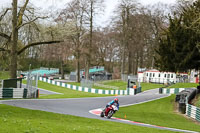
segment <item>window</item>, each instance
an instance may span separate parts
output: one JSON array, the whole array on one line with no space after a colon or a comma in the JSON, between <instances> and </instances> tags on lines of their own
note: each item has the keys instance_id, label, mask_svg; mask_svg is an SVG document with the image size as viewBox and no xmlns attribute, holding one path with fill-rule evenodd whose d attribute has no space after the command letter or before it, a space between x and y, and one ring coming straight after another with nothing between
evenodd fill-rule
<instances>
[{"instance_id":1,"label":"window","mask_svg":"<svg viewBox=\"0 0 200 133\"><path fill-rule=\"evenodd\" d=\"M160 76L160 72L158 76L159 78Z\"/></svg>"},{"instance_id":2,"label":"window","mask_svg":"<svg viewBox=\"0 0 200 133\"><path fill-rule=\"evenodd\" d=\"M171 78L173 78L173 74L171 74Z\"/></svg>"},{"instance_id":3,"label":"window","mask_svg":"<svg viewBox=\"0 0 200 133\"><path fill-rule=\"evenodd\" d=\"M170 74L169 73L167 78L170 78Z\"/></svg>"},{"instance_id":4,"label":"window","mask_svg":"<svg viewBox=\"0 0 200 133\"><path fill-rule=\"evenodd\" d=\"M155 77L155 73L153 73L153 77Z\"/></svg>"},{"instance_id":5,"label":"window","mask_svg":"<svg viewBox=\"0 0 200 133\"><path fill-rule=\"evenodd\" d=\"M166 74L164 74L165 79L166 78Z\"/></svg>"},{"instance_id":6,"label":"window","mask_svg":"<svg viewBox=\"0 0 200 133\"><path fill-rule=\"evenodd\" d=\"M152 77L152 73L150 73L150 77Z\"/></svg>"},{"instance_id":7,"label":"window","mask_svg":"<svg viewBox=\"0 0 200 133\"><path fill-rule=\"evenodd\" d=\"M146 73L147 78L148 77L148 73Z\"/></svg>"}]
</instances>

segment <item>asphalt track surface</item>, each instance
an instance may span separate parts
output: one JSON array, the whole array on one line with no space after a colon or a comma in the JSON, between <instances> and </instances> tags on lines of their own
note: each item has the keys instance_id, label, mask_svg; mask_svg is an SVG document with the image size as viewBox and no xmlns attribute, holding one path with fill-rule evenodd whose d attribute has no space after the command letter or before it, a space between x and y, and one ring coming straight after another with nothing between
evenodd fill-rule
<instances>
[{"instance_id":1,"label":"asphalt track surface","mask_svg":"<svg viewBox=\"0 0 200 133\"><path fill-rule=\"evenodd\" d=\"M134 122L132 122L120 119L110 119L102 118L97 115L95 115L91 113L90 112L95 109L104 108L107 103L114 99L114 97L97 97L95 98L78 98L58 99L34 99L8 100L0 101L3 105L4 104L25 108L35 110L40 110L44 111L71 115L89 118L98 119L117 122L125 123L129 124L142 126L156 128L164 130L168 130L175 131L186 132L195 133L197 132L183 130L179 130L171 128L167 128L145 124ZM141 103L158 99L169 96L170 95L162 94L158 94L158 89L148 91L132 96L117 96L120 102L120 106L127 106Z\"/></svg>"}]
</instances>

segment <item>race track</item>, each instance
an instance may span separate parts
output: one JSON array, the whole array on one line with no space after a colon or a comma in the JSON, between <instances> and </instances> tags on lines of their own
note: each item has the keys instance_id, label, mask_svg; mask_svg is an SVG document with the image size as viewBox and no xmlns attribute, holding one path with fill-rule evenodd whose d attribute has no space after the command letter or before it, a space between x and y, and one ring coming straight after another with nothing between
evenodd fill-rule
<instances>
[{"instance_id":1,"label":"race track","mask_svg":"<svg viewBox=\"0 0 200 133\"><path fill-rule=\"evenodd\" d=\"M37 110L39 110L57 113L66 114L84 117L90 118L94 118L101 119L100 117L93 115L88 111L98 108L104 108L107 103L114 99L114 97L98 97L96 98L78 98L58 99L30 99L14 100L10 100L2 101L3 104L11 105L19 107ZM129 96L117 96L120 102L120 106L128 105L131 104L135 104L159 98L165 97L168 95L161 95L157 93L158 94L154 93L159 91L156 90L152 90L154 91L150 91L138 94L139 95Z\"/></svg>"},{"instance_id":2,"label":"race track","mask_svg":"<svg viewBox=\"0 0 200 133\"><path fill-rule=\"evenodd\" d=\"M46 111L51 112L71 115L89 118L91 118L119 122L142 126L153 127L150 125L144 125L146 124L141 125L137 123L129 122L121 120L115 119L110 119L102 118L97 115L91 114L89 111L100 108L104 108L107 103L114 99L114 97L99 97L97 98L79 98L59 99L32 99L12 100L5 100L0 103L5 104L20 107L29 109ZM154 90L147 91L133 96L117 96L119 100L120 104L120 106L126 106L140 103L150 101L161 98L169 96L170 95L162 94L158 94L158 89L154 89ZM162 127L158 127L156 126L152 128L156 128L163 129ZM173 129L165 129L168 130L172 130L173 132Z\"/></svg>"}]
</instances>

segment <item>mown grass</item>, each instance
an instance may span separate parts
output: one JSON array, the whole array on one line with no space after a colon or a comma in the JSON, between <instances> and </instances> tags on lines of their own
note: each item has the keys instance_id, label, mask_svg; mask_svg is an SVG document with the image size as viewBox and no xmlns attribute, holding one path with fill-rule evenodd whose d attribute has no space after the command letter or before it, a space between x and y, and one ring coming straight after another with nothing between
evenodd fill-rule
<instances>
[{"instance_id":1,"label":"mown grass","mask_svg":"<svg viewBox=\"0 0 200 133\"><path fill-rule=\"evenodd\" d=\"M188 88L195 87L195 88L199 85L196 83L178 83L174 84L166 88Z\"/></svg>"},{"instance_id":2,"label":"mown grass","mask_svg":"<svg viewBox=\"0 0 200 133\"><path fill-rule=\"evenodd\" d=\"M142 91L151 90L152 89L164 87L164 85L163 84L159 84L147 83L141 83Z\"/></svg>"},{"instance_id":3,"label":"mown grass","mask_svg":"<svg viewBox=\"0 0 200 133\"><path fill-rule=\"evenodd\" d=\"M119 90L126 90L127 86L127 82L121 81L109 81L111 82L106 82L102 84L106 85L119 87Z\"/></svg>"},{"instance_id":4,"label":"mown grass","mask_svg":"<svg viewBox=\"0 0 200 133\"><path fill-rule=\"evenodd\" d=\"M62 87L47 83L40 81L38 81L38 87L41 88L48 90L53 91L60 93L63 93L61 94L44 95L40 95L40 98L43 99L58 98L75 98L90 97L98 97L113 96L111 95L96 94L90 93L77 91L70 89ZM22 82L26 84L26 81L25 80Z\"/></svg>"},{"instance_id":5,"label":"mown grass","mask_svg":"<svg viewBox=\"0 0 200 133\"><path fill-rule=\"evenodd\" d=\"M0 105L0 132L5 133L104 133L115 132L134 133L132 132L139 133L171 133L171 131L160 130L152 128L143 127L131 125L120 123L105 121L93 119L79 117L59 114L41 111L31 110L5 105Z\"/></svg>"},{"instance_id":6,"label":"mown grass","mask_svg":"<svg viewBox=\"0 0 200 133\"><path fill-rule=\"evenodd\" d=\"M178 114L174 111L174 103L175 95L172 95L172 96L158 100L142 104L126 107L122 107L115 115L115 117L124 118L125 114L126 115L126 119L131 120L138 122L146 123L155 125L168 127L181 129L197 131L200 132L200 125L198 124L196 124L192 121Z\"/></svg>"},{"instance_id":7,"label":"mown grass","mask_svg":"<svg viewBox=\"0 0 200 133\"><path fill-rule=\"evenodd\" d=\"M0 79L8 79L9 77L9 71L0 71Z\"/></svg>"}]
</instances>

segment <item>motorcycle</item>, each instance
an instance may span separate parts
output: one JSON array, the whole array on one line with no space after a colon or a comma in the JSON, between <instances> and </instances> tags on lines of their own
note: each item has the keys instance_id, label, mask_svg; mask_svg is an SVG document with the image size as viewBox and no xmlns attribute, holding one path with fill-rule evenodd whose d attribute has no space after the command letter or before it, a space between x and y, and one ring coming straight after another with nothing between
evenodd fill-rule
<instances>
[{"instance_id":1,"label":"motorcycle","mask_svg":"<svg viewBox=\"0 0 200 133\"><path fill-rule=\"evenodd\" d=\"M106 116L109 120L117 110L118 112L118 107L115 105L110 105L110 106L103 110L100 115L102 117Z\"/></svg>"}]
</instances>

